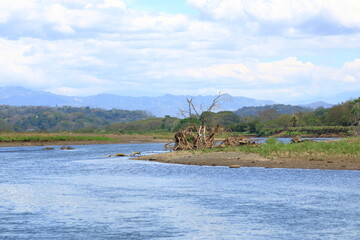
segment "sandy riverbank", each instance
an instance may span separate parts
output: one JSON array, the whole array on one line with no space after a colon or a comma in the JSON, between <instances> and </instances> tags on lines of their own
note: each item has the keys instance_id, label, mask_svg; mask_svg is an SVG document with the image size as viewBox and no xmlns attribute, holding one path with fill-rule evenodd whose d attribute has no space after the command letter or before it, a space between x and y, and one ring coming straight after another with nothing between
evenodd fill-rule
<instances>
[{"instance_id":1,"label":"sandy riverbank","mask_svg":"<svg viewBox=\"0 0 360 240\"><path fill-rule=\"evenodd\" d=\"M351 157L338 159L339 158L315 159L310 157L308 158L303 157L301 158L265 158L257 154L240 152L223 152L201 153L193 153L185 151L178 152L174 152L150 155L139 157L135 159L161 162L165 163L182 164L189 165L212 166L246 167L282 168L314 169L352 170L360 170L360 159L355 159Z\"/></svg>"}]
</instances>

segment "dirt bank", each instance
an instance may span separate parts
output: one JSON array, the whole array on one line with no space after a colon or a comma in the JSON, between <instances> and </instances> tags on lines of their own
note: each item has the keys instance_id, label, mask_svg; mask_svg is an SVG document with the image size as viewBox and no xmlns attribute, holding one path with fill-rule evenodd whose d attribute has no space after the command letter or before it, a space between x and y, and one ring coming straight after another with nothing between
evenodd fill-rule
<instances>
[{"instance_id":1,"label":"dirt bank","mask_svg":"<svg viewBox=\"0 0 360 240\"><path fill-rule=\"evenodd\" d=\"M161 162L166 163L180 164L191 165L212 166L246 167L282 168L314 169L323 169L346 170L360 170L360 160L353 157L345 157L340 159L334 158L321 159L305 158L277 158L269 159L253 153L235 152L224 152L202 153L193 153L185 151L178 152L174 152L159 154L144 156L135 159Z\"/></svg>"}]
</instances>

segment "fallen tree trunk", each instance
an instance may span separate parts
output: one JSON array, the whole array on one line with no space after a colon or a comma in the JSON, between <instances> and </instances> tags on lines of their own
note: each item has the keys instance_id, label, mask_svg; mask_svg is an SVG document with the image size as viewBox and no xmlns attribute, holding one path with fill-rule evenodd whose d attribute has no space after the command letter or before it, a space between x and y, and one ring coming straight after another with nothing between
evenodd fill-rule
<instances>
[{"instance_id":1,"label":"fallen tree trunk","mask_svg":"<svg viewBox=\"0 0 360 240\"><path fill-rule=\"evenodd\" d=\"M235 136L233 137L229 137L224 140L219 146L234 146L251 145L258 145L255 142L241 136Z\"/></svg>"}]
</instances>

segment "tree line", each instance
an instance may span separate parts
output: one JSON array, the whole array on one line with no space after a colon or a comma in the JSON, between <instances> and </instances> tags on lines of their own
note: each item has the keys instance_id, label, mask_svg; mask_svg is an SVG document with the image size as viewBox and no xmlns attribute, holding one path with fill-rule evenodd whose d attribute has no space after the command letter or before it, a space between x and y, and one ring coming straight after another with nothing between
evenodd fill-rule
<instances>
[{"instance_id":1,"label":"tree line","mask_svg":"<svg viewBox=\"0 0 360 240\"><path fill-rule=\"evenodd\" d=\"M115 109L107 110L97 108L64 106L60 107L30 106L19 106L0 105L0 131L80 131L89 132L107 128L108 124L135 121L152 117L152 115L144 111L132 111Z\"/></svg>"},{"instance_id":2,"label":"tree line","mask_svg":"<svg viewBox=\"0 0 360 240\"><path fill-rule=\"evenodd\" d=\"M99 131L113 133L177 132L193 125L205 125L210 128L218 125L223 127L223 131L262 136L280 134L284 136L299 135L314 135L333 134L348 135L360 129L360 98L341 103L329 108L320 108L313 110L303 107L277 104L258 107L245 107L234 111L226 111L212 112L211 106L203 111L197 111L193 108L191 99L186 99L191 107L188 111L182 111L183 117L176 117L166 116L162 118L155 118L149 113L142 111L131 111L114 109L106 110L96 108L82 107L17 107L4 105L0 106L0 131L25 131L29 130L42 131L71 131L94 132Z\"/></svg>"},{"instance_id":3,"label":"tree line","mask_svg":"<svg viewBox=\"0 0 360 240\"><path fill-rule=\"evenodd\" d=\"M245 134L253 134L259 136L267 136L277 134L284 136L305 135L324 135L328 134L345 135L350 135L359 130L360 124L360 98L341 103L330 108L318 108L314 110L303 107L277 104L258 107L245 107L236 111L220 111L218 112L204 111L200 113L193 111L191 115L183 118L179 118L167 116L164 118L154 118L138 121L126 123L117 123L111 124L106 128L110 131L118 131L122 133L130 132L163 131L177 132L193 125L199 126L203 124L210 128L220 125L224 131Z\"/></svg>"}]
</instances>

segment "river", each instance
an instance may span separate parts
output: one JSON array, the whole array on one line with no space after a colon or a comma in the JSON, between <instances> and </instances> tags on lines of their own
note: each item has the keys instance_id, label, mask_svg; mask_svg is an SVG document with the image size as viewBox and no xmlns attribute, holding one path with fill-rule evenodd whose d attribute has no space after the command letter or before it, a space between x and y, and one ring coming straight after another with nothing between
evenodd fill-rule
<instances>
[{"instance_id":1,"label":"river","mask_svg":"<svg viewBox=\"0 0 360 240\"><path fill-rule=\"evenodd\" d=\"M140 151L144 154L163 151L163 144L135 144L124 144L75 146L75 150L45 150L41 147L0 147L0 239L132 239L136 240L163 239L187 240L192 239L224 239L228 240L241 239L328 240L333 239L350 240L358 240L360 235L360 171L277 169L249 168L234 169L223 167L189 166L132 160L128 158L104 158L103 155Z\"/></svg>"}]
</instances>

